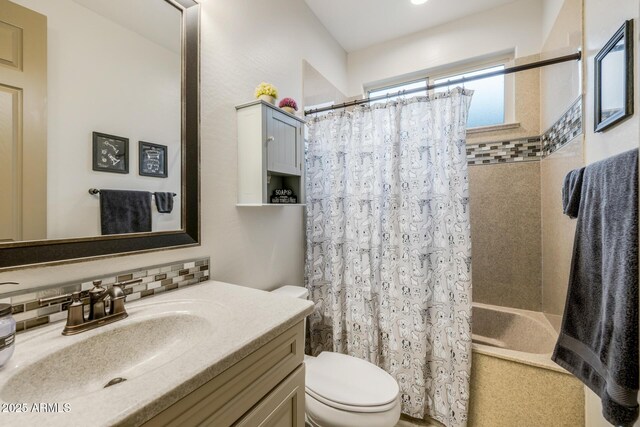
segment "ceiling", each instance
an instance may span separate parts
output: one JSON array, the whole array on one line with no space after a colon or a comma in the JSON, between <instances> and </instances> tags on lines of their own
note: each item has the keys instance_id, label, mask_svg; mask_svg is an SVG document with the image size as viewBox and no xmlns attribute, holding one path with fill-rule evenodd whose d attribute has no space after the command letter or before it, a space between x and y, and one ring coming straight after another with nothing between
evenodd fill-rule
<instances>
[{"instance_id":1,"label":"ceiling","mask_svg":"<svg viewBox=\"0 0 640 427\"><path fill-rule=\"evenodd\" d=\"M482 11L513 2L516 0L430 0L422 5L414 5L408 0L305 0L307 4L328 30L347 52L350 52L445 23Z\"/></svg>"}]
</instances>

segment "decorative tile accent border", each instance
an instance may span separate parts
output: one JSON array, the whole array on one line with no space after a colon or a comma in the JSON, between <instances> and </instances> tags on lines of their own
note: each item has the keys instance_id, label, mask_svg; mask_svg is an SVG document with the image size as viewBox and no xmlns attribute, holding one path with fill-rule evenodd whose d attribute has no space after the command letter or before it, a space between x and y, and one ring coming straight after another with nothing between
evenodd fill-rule
<instances>
[{"instance_id":1,"label":"decorative tile accent border","mask_svg":"<svg viewBox=\"0 0 640 427\"><path fill-rule=\"evenodd\" d=\"M582 113L582 96L580 96L559 119L541 136L507 141L472 144L467 145L467 153L468 165L478 165L533 161L538 161L558 150L583 132Z\"/></svg>"},{"instance_id":2,"label":"decorative tile accent border","mask_svg":"<svg viewBox=\"0 0 640 427\"><path fill-rule=\"evenodd\" d=\"M100 278L100 277L81 283L58 285L36 290L29 290L19 293L13 293L6 297L0 297L0 303L11 303L17 332L22 331L46 324L66 319L67 315L66 309L72 300L64 299L48 305L40 306L38 300L44 298L67 294L74 292L81 292L82 301L87 305L89 299L88 292L93 287L92 280L101 280L107 288L114 283L140 278L143 282L130 285L125 288L126 300L128 302L143 298L151 297L162 292L173 290L208 280L210 259L206 257L177 263L151 267ZM88 306L85 306L85 314L88 313Z\"/></svg>"},{"instance_id":3,"label":"decorative tile accent border","mask_svg":"<svg viewBox=\"0 0 640 427\"><path fill-rule=\"evenodd\" d=\"M506 163L516 162L533 161L541 160L542 152L541 139L538 137L519 139L509 141L475 144L467 145L467 159L469 165L476 165Z\"/></svg>"},{"instance_id":4,"label":"decorative tile accent border","mask_svg":"<svg viewBox=\"0 0 640 427\"><path fill-rule=\"evenodd\" d=\"M568 110L563 114L559 120L552 125L550 129L545 132L542 136L543 156L545 157L556 151L583 132L582 113L582 108L583 102L581 95Z\"/></svg>"}]
</instances>

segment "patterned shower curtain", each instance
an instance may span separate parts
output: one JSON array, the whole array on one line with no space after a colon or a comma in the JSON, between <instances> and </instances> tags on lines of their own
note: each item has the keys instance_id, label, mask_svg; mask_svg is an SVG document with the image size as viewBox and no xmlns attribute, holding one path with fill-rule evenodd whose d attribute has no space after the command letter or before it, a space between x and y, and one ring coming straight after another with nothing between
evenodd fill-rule
<instances>
[{"instance_id":1,"label":"patterned shower curtain","mask_svg":"<svg viewBox=\"0 0 640 427\"><path fill-rule=\"evenodd\" d=\"M450 427L466 425L471 357L471 298L470 225L468 205L468 179L465 142L467 114L473 92L458 88L449 92L357 108L352 112L334 113L311 119L308 124L306 167L307 238L305 282L315 304L315 311L310 317L310 352L315 355L324 350L348 354L376 364L391 374L400 386L403 413L419 418L428 415Z\"/></svg>"}]
</instances>

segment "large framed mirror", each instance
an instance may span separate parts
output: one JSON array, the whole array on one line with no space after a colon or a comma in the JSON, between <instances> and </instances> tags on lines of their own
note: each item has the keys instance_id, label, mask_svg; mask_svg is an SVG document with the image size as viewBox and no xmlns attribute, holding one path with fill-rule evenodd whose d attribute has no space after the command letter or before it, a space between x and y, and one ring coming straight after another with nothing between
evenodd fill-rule
<instances>
[{"instance_id":1,"label":"large framed mirror","mask_svg":"<svg viewBox=\"0 0 640 427\"><path fill-rule=\"evenodd\" d=\"M51 3L37 0L0 0L0 201L0 270L196 245L200 242L199 215L199 6L195 0L60 0Z\"/></svg>"}]
</instances>

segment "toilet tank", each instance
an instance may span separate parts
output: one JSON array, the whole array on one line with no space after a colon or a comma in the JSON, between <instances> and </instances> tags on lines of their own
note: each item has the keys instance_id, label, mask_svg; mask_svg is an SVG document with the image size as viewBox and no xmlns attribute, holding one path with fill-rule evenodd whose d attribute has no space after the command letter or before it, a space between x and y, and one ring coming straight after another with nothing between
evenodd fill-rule
<instances>
[{"instance_id":1,"label":"toilet tank","mask_svg":"<svg viewBox=\"0 0 640 427\"><path fill-rule=\"evenodd\" d=\"M303 299L307 299L309 294L307 288L299 286L286 285L275 289L271 292L286 296Z\"/></svg>"}]
</instances>

